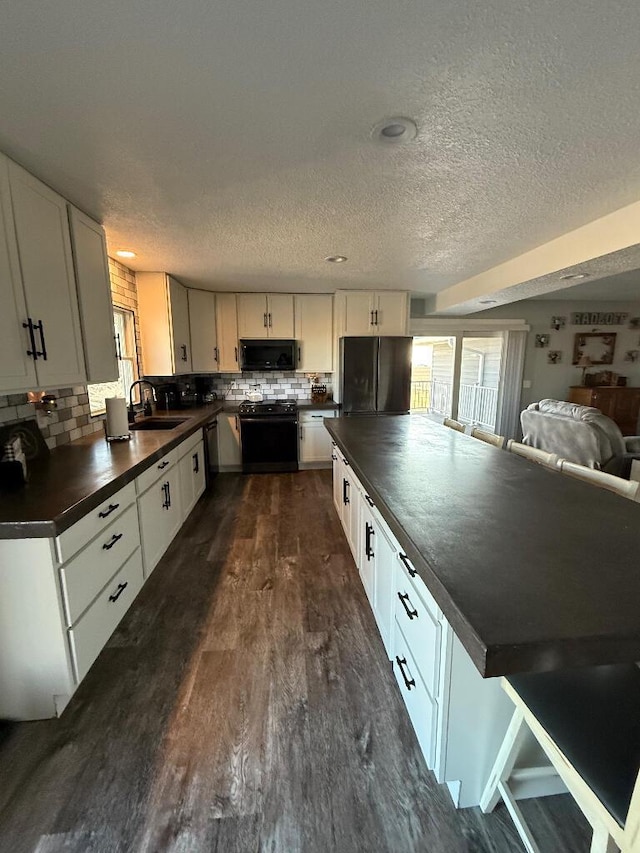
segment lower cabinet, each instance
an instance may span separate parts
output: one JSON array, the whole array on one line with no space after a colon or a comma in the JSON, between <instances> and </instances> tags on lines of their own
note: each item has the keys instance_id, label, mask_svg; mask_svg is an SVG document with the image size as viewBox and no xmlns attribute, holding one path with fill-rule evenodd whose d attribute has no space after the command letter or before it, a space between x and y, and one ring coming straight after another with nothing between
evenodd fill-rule
<instances>
[{"instance_id":1,"label":"lower cabinet","mask_svg":"<svg viewBox=\"0 0 640 853\"><path fill-rule=\"evenodd\" d=\"M500 679L483 679L455 635L436 602L379 512L374 500L354 474L349 461L335 444L332 448L334 503L353 554L386 651L424 758L440 782L446 783L457 807L478 806L483 788L511 717L512 705L500 687ZM357 531L357 547L353 545L354 523Z\"/></svg>"},{"instance_id":2,"label":"lower cabinet","mask_svg":"<svg viewBox=\"0 0 640 853\"><path fill-rule=\"evenodd\" d=\"M328 467L332 460L332 440L323 423L324 418L335 418L335 410L317 410L300 410L299 415L299 462L301 468Z\"/></svg>"},{"instance_id":3,"label":"lower cabinet","mask_svg":"<svg viewBox=\"0 0 640 853\"><path fill-rule=\"evenodd\" d=\"M178 531L182 523L181 492L179 470L177 464L162 473L161 477L146 491L138 499L138 511L144 563L145 578L150 575Z\"/></svg>"},{"instance_id":4,"label":"lower cabinet","mask_svg":"<svg viewBox=\"0 0 640 853\"><path fill-rule=\"evenodd\" d=\"M182 520L187 518L205 489L206 483L204 449L204 443L198 434L196 442L191 444L179 458L179 469L181 492Z\"/></svg>"},{"instance_id":5,"label":"lower cabinet","mask_svg":"<svg viewBox=\"0 0 640 853\"><path fill-rule=\"evenodd\" d=\"M56 538L0 540L0 719L32 720L53 717L61 713L179 529L205 487L204 449L201 430L151 464L133 481L119 489Z\"/></svg>"},{"instance_id":6,"label":"lower cabinet","mask_svg":"<svg viewBox=\"0 0 640 853\"><path fill-rule=\"evenodd\" d=\"M241 470L242 460L241 447L240 428L238 415L232 414L218 414L218 443L219 469L221 472L230 471L237 471Z\"/></svg>"}]
</instances>

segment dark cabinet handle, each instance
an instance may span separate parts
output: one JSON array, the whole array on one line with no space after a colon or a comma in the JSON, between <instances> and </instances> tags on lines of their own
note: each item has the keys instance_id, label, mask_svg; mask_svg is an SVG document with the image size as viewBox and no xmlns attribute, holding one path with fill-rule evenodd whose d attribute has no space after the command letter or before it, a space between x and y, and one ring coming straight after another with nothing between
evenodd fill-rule
<instances>
[{"instance_id":1,"label":"dark cabinet handle","mask_svg":"<svg viewBox=\"0 0 640 853\"><path fill-rule=\"evenodd\" d=\"M372 559L375 555L371 543L372 538L375 534L375 531L372 525L365 521L365 553L368 561Z\"/></svg>"},{"instance_id":2,"label":"dark cabinet handle","mask_svg":"<svg viewBox=\"0 0 640 853\"><path fill-rule=\"evenodd\" d=\"M370 325L374 325L374 313L372 309L370 312Z\"/></svg>"},{"instance_id":3,"label":"dark cabinet handle","mask_svg":"<svg viewBox=\"0 0 640 853\"><path fill-rule=\"evenodd\" d=\"M310 416L312 417L310 418L315 419L323 419L324 416L322 415L314 415L316 414Z\"/></svg>"},{"instance_id":4,"label":"dark cabinet handle","mask_svg":"<svg viewBox=\"0 0 640 853\"><path fill-rule=\"evenodd\" d=\"M107 510L98 512L99 518L105 518L121 506L118 504L109 504Z\"/></svg>"},{"instance_id":5,"label":"dark cabinet handle","mask_svg":"<svg viewBox=\"0 0 640 853\"><path fill-rule=\"evenodd\" d=\"M36 346L33 323L31 318L27 318L27 322L23 322L22 326L30 331L29 332L30 344L31 348L26 351L28 355L32 357L34 361L37 361L39 353L38 352Z\"/></svg>"},{"instance_id":6,"label":"dark cabinet handle","mask_svg":"<svg viewBox=\"0 0 640 853\"><path fill-rule=\"evenodd\" d=\"M407 570L407 571L411 577L417 576L417 572L411 565L408 560L407 556L401 552L399 552L398 555L399 558Z\"/></svg>"},{"instance_id":7,"label":"dark cabinet handle","mask_svg":"<svg viewBox=\"0 0 640 853\"><path fill-rule=\"evenodd\" d=\"M239 420L237 414L235 417L235 427L236 431L239 431Z\"/></svg>"},{"instance_id":8,"label":"dark cabinet handle","mask_svg":"<svg viewBox=\"0 0 640 853\"><path fill-rule=\"evenodd\" d=\"M364 496L366 500L372 508L375 506L373 501L372 500L369 495L365 494Z\"/></svg>"},{"instance_id":9,"label":"dark cabinet handle","mask_svg":"<svg viewBox=\"0 0 640 853\"><path fill-rule=\"evenodd\" d=\"M43 321L41 320L33 325L34 330L38 330L40 335L41 345L41 351L37 354L42 356L43 360L47 361L47 352L44 334Z\"/></svg>"},{"instance_id":10,"label":"dark cabinet handle","mask_svg":"<svg viewBox=\"0 0 640 853\"><path fill-rule=\"evenodd\" d=\"M406 688L410 691L416 685L415 680L411 678L407 678L407 674L405 672L405 667L407 667L407 662L405 657L401 658L398 656L396 656L396 661L402 675ZM408 667L407 670L408 673Z\"/></svg>"},{"instance_id":11,"label":"dark cabinet handle","mask_svg":"<svg viewBox=\"0 0 640 853\"><path fill-rule=\"evenodd\" d=\"M169 509L171 505L170 496L170 487L168 482L166 482L162 485L162 489L164 494L164 500L162 506L163 509Z\"/></svg>"},{"instance_id":12,"label":"dark cabinet handle","mask_svg":"<svg viewBox=\"0 0 640 853\"><path fill-rule=\"evenodd\" d=\"M347 467L349 467L349 463L350 464L347 460L343 458L343 464Z\"/></svg>"},{"instance_id":13,"label":"dark cabinet handle","mask_svg":"<svg viewBox=\"0 0 640 853\"><path fill-rule=\"evenodd\" d=\"M378 314L378 310L376 309L374 313L375 315L375 325L377 326L379 325Z\"/></svg>"},{"instance_id":14,"label":"dark cabinet handle","mask_svg":"<svg viewBox=\"0 0 640 853\"><path fill-rule=\"evenodd\" d=\"M105 550L110 550L123 536L123 534L114 534L109 542L103 544L102 548Z\"/></svg>"},{"instance_id":15,"label":"dark cabinet handle","mask_svg":"<svg viewBox=\"0 0 640 853\"><path fill-rule=\"evenodd\" d=\"M219 362L219 350L217 346L214 349L214 360L217 362Z\"/></svg>"},{"instance_id":16,"label":"dark cabinet handle","mask_svg":"<svg viewBox=\"0 0 640 853\"><path fill-rule=\"evenodd\" d=\"M126 588L128 586L128 582L118 584L116 593L109 596L109 601L116 602L122 593Z\"/></svg>"},{"instance_id":17,"label":"dark cabinet handle","mask_svg":"<svg viewBox=\"0 0 640 853\"><path fill-rule=\"evenodd\" d=\"M187 361L187 348L186 344L182 344L180 348L181 348L182 352L181 360L186 361Z\"/></svg>"},{"instance_id":18,"label":"dark cabinet handle","mask_svg":"<svg viewBox=\"0 0 640 853\"><path fill-rule=\"evenodd\" d=\"M350 485L346 478L343 478L343 505L347 505L350 501L348 493L349 485Z\"/></svg>"},{"instance_id":19,"label":"dark cabinet handle","mask_svg":"<svg viewBox=\"0 0 640 853\"><path fill-rule=\"evenodd\" d=\"M299 428L299 432L300 440L303 441L304 439L303 431L303 427L301 424Z\"/></svg>"},{"instance_id":20,"label":"dark cabinet handle","mask_svg":"<svg viewBox=\"0 0 640 853\"><path fill-rule=\"evenodd\" d=\"M170 464L170 463L167 459L157 466L158 471L159 470L162 470Z\"/></svg>"},{"instance_id":21,"label":"dark cabinet handle","mask_svg":"<svg viewBox=\"0 0 640 853\"><path fill-rule=\"evenodd\" d=\"M263 315L263 324L266 329L267 327L267 315L266 311Z\"/></svg>"},{"instance_id":22,"label":"dark cabinet handle","mask_svg":"<svg viewBox=\"0 0 640 853\"><path fill-rule=\"evenodd\" d=\"M268 325L271 329L272 325L272 316L270 312L268 314Z\"/></svg>"},{"instance_id":23,"label":"dark cabinet handle","mask_svg":"<svg viewBox=\"0 0 640 853\"><path fill-rule=\"evenodd\" d=\"M198 474L200 469L199 462L199 454L196 452L192 457L194 463L193 472L194 473Z\"/></svg>"},{"instance_id":24,"label":"dark cabinet handle","mask_svg":"<svg viewBox=\"0 0 640 853\"><path fill-rule=\"evenodd\" d=\"M235 359L236 365L238 362L238 350L237 345L234 349L235 355Z\"/></svg>"},{"instance_id":25,"label":"dark cabinet handle","mask_svg":"<svg viewBox=\"0 0 640 853\"><path fill-rule=\"evenodd\" d=\"M298 363L302 362L301 361L301 347L298 347L297 351L298 353Z\"/></svg>"},{"instance_id":26,"label":"dark cabinet handle","mask_svg":"<svg viewBox=\"0 0 640 853\"><path fill-rule=\"evenodd\" d=\"M418 614L417 610L410 608L409 595L398 592L398 596L409 619L412 620L415 618L418 618Z\"/></svg>"}]
</instances>

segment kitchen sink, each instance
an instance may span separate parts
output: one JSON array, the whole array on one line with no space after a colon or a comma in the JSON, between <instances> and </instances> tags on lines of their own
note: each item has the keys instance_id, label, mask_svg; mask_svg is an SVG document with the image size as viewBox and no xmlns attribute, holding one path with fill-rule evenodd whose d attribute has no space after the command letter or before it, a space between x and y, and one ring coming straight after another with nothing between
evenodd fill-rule
<instances>
[{"instance_id":1,"label":"kitchen sink","mask_svg":"<svg viewBox=\"0 0 640 853\"><path fill-rule=\"evenodd\" d=\"M176 428L187 421L187 419L175 419L150 417L146 419L129 425L129 429L133 431L138 430L171 430Z\"/></svg>"}]
</instances>

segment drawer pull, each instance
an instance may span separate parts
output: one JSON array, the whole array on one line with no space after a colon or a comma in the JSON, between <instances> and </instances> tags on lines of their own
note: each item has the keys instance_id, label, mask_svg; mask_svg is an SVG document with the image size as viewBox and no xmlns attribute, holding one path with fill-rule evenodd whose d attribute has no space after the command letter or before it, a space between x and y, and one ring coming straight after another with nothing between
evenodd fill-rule
<instances>
[{"instance_id":1,"label":"drawer pull","mask_svg":"<svg viewBox=\"0 0 640 853\"><path fill-rule=\"evenodd\" d=\"M109 596L109 601L116 602L122 593L128 585L128 582L118 584L116 593Z\"/></svg>"},{"instance_id":2,"label":"drawer pull","mask_svg":"<svg viewBox=\"0 0 640 853\"><path fill-rule=\"evenodd\" d=\"M350 486L349 481L343 478L343 504L346 505L350 502L349 497L348 491Z\"/></svg>"},{"instance_id":3,"label":"drawer pull","mask_svg":"<svg viewBox=\"0 0 640 853\"><path fill-rule=\"evenodd\" d=\"M197 452L193 454L192 458L194 465L193 469L193 473L199 473L200 468L199 465L199 456Z\"/></svg>"},{"instance_id":4,"label":"drawer pull","mask_svg":"<svg viewBox=\"0 0 640 853\"><path fill-rule=\"evenodd\" d=\"M364 496L366 500L372 508L375 506L374 503L368 494L365 494Z\"/></svg>"},{"instance_id":5,"label":"drawer pull","mask_svg":"<svg viewBox=\"0 0 640 853\"><path fill-rule=\"evenodd\" d=\"M398 592L398 596L402 604L409 619L412 620L418 617L418 612L414 609L410 609L411 605L409 599L409 595Z\"/></svg>"},{"instance_id":6,"label":"drawer pull","mask_svg":"<svg viewBox=\"0 0 640 853\"><path fill-rule=\"evenodd\" d=\"M157 467L158 470L162 470L170 464L171 463L167 460L165 460L159 465Z\"/></svg>"},{"instance_id":7,"label":"drawer pull","mask_svg":"<svg viewBox=\"0 0 640 853\"><path fill-rule=\"evenodd\" d=\"M372 525L365 521L365 552L368 562L375 556L373 549L371 545L371 538L375 535L375 531Z\"/></svg>"},{"instance_id":8,"label":"drawer pull","mask_svg":"<svg viewBox=\"0 0 640 853\"><path fill-rule=\"evenodd\" d=\"M417 576L417 572L411 565L408 560L407 556L400 551L398 555L401 561L407 570L410 576L413 577Z\"/></svg>"},{"instance_id":9,"label":"drawer pull","mask_svg":"<svg viewBox=\"0 0 640 853\"><path fill-rule=\"evenodd\" d=\"M120 533L121 534L114 534L109 542L103 544L102 548L105 550L109 550L122 538L124 534Z\"/></svg>"},{"instance_id":10,"label":"drawer pull","mask_svg":"<svg viewBox=\"0 0 640 853\"><path fill-rule=\"evenodd\" d=\"M114 511L119 508L120 504L109 504L106 511L102 511L98 513L99 518L105 518L109 516Z\"/></svg>"},{"instance_id":11,"label":"drawer pull","mask_svg":"<svg viewBox=\"0 0 640 853\"><path fill-rule=\"evenodd\" d=\"M398 656L396 656L396 660L404 681L406 687L409 691L416 686L415 680L412 678L407 678L407 674L405 672L405 667L407 667L407 662L405 657L401 658ZM408 673L408 667L407 670Z\"/></svg>"},{"instance_id":12,"label":"drawer pull","mask_svg":"<svg viewBox=\"0 0 640 853\"><path fill-rule=\"evenodd\" d=\"M169 482L165 482L162 486L162 490L164 494L164 500L162 506L163 509L169 509L171 505L170 490L170 486Z\"/></svg>"},{"instance_id":13,"label":"drawer pull","mask_svg":"<svg viewBox=\"0 0 640 853\"><path fill-rule=\"evenodd\" d=\"M317 419L321 419L325 417L322 415L311 415L312 418Z\"/></svg>"},{"instance_id":14,"label":"drawer pull","mask_svg":"<svg viewBox=\"0 0 640 853\"><path fill-rule=\"evenodd\" d=\"M332 453L331 459L332 457L332 460L336 461L337 460L337 456L333 454Z\"/></svg>"}]
</instances>

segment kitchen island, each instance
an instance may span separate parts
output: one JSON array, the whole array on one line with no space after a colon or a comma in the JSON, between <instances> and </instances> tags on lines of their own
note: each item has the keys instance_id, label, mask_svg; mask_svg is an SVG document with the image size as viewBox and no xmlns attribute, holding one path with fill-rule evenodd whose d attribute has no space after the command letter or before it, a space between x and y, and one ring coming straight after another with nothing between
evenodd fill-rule
<instances>
[{"instance_id":1,"label":"kitchen island","mask_svg":"<svg viewBox=\"0 0 640 853\"><path fill-rule=\"evenodd\" d=\"M326 420L327 428L428 588L479 672L486 677L518 672L640 660L640 574L636 568L640 547L640 506L636 503L569 478L437 424L424 415Z\"/></svg>"}]
</instances>

